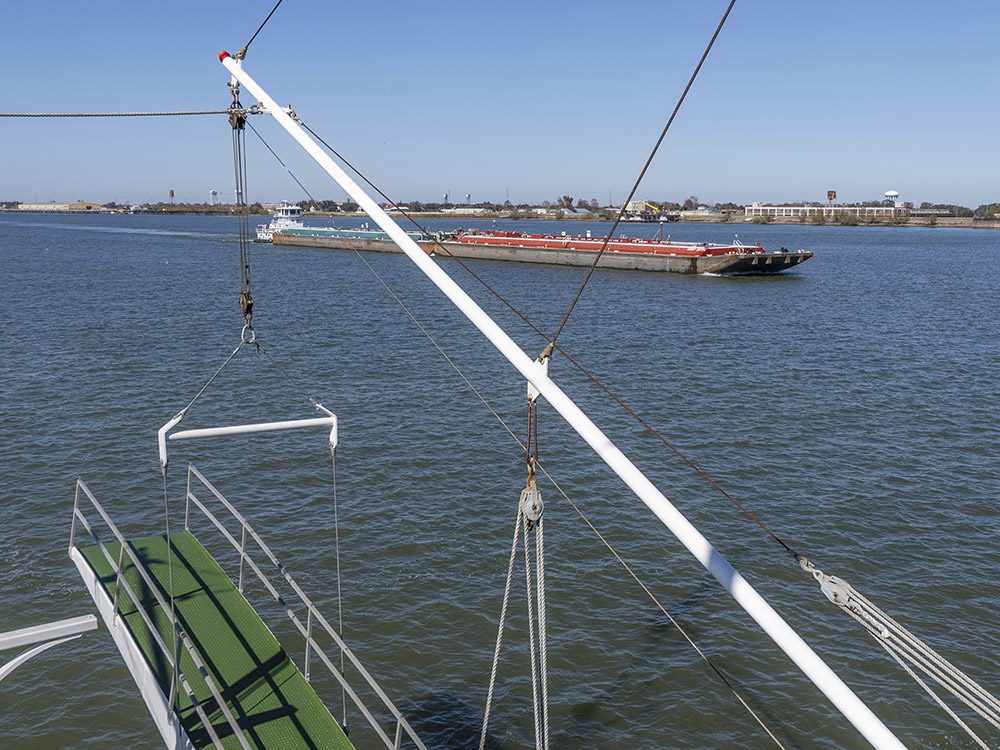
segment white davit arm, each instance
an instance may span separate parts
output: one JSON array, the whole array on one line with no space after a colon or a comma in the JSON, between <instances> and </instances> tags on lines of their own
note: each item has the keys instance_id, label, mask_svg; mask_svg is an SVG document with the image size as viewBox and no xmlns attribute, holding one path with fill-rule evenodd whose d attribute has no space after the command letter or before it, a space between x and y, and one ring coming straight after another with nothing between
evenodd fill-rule
<instances>
[{"instance_id":1,"label":"white davit arm","mask_svg":"<svg viewBox=\"0 0 1000 750\"><path fill-rule=\"evenodd\" d=\"M547 375L543 368L530 357L365 193L243 69L241 63L223 51L219 56L226 69L341 187L379 226L423 272L544 397L712 575L874 747L887 750L905 747L880 720L706 539L630 461Z\"/></svg>"}]
</instances>

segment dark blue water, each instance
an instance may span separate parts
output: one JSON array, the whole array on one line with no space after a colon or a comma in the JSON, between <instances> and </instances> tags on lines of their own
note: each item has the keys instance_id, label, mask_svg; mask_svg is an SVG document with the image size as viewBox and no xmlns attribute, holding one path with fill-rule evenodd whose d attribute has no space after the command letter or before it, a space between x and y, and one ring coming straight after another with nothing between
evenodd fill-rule
<instances>
[{"instance_id":1,"label":"dark blue water","mask_svg":"<svg viewBox=\"0 0 1000 750\"><path fill-rule=\"evenodd\" d=\"M996 592L1000 437L997 392L1000 234L970 230L709 225L671 225L674 239L753 242L815 251L815 258L787 275L768 278L696 278L636 272L596 273L558 343L776 533L827 572L847 579L995 693L1000 690ZM262 246L253 248L254 323L261 343L303 388L338 414L341 424L337 478L347 639L432 747L463 748L477 744L516 505L525 474L519 447L353 253ZM94 611L67 554L74 481L81 475L128 535L159 534L165 523L155 430L188 403L240 340L237 248L231 219L145 216L24 216L0 214L0 373L1 631ZM561 496L544 481L553 746L673 748L774 746ZM547 469L789 748L866 747L814 688L545 404L540 410L539 453ZM778 545L558 355L551 374L910 747L973 746L849 618L834 609ZM191 460L242 509L322 608L336 613L331 469L322 435L289 434L173 445L169 481L172 518L182 514L184 464ZM156 747L160 741L105 628L40 656L0 683L0 744L9 748ZM369 261L519 436L525 429L524 382L401 256L369 255ZM188 427L313 416L307 399L261 356L240 353L186 417ZM472 268L545 332L554 333L582 278L583 270L478 262ZM522 590L515 587L490 746L514 750L533 746ZM443 265L534 355L545 342L453 263ZM317 677L317 689L335 708L341 699L331 680ZM355 718L358 747L374 747ZM974 720L984 739L998 734Z\"/></svg>"}]
</instances>

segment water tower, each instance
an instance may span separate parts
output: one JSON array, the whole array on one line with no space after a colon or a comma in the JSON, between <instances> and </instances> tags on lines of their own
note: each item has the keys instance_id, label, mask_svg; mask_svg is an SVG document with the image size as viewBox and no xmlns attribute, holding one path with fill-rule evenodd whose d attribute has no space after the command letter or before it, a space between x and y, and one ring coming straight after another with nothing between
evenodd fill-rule
<instances>
[{"instance_id":1,"label":"water tower","mask_svg":"<svg viewBox=\"0 0 1000 750\"><path fill-rule=\"evenodd\" d=\"M893 206L900 207L901 203L899 199L899 192L894 190L889 190L884 193L885 200L892 202Z\"/></svg>"}]
</instances>

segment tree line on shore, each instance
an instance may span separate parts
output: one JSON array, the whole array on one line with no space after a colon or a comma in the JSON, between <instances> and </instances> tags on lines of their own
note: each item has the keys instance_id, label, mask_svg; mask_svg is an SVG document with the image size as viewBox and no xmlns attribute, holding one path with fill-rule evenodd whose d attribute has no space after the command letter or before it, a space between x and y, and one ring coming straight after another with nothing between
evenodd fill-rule
<instances>
[{"instance_id":1,"label":"tree line on shore","mask_svg":"<svg viewBox=\"0 0 1000 750\"><path fill-rule=\"evenodd\" d=\"M508 200L501 204L489 202L457 204L446 202L429 202L413 201L398 204L399 208L410 213L449 213L461 208L480 209L485 213L503 216L507 218L526 218L537 215L541 211L560 214L565 217L586 216L601 220L614 220L621 207L599 205L597 199L585 200L563 195L552 201L545 200L538 204L513 204ZM959 205L924 202L918 206L921 216L970 218L974 220L1000 220L1000 203L983 204L974 209ZM696 210L701 207L728 218L743 214L744 204L728 203L702 204L696 196L690 196L682 202L649 200L641 200L654 213L671 213ZM817 209L802 216L801 220L813 223L839 223L844 224L881 223L894 220L898 223L905 223L908 218L905 211L897 216L876 220L860 218L850 213L837 213L832 217L824 214L824 204L816 202L772 203L776 206L805 206ZM235 205L220 203L157 203L144 204L139 207L143 212L224 215L235 213ZM327 200L314 201L303 200L296 203L304 212L343 213L355 213L359 205L350 201ZM893 206L892 202L885 200L838 205L843 208ZM256 215L270 215L270 209L259 202L248 205L249 213ZM103 207L113 210L128 211L134 207L110 202ZM18 209L19 201L2 201L0 208L14 210ZM756 217L764 224L769 217ZM910 204L906 204L909 210L915 208ZM390 204L387 208L397 208Z\"/></svg>"}]
</instances>

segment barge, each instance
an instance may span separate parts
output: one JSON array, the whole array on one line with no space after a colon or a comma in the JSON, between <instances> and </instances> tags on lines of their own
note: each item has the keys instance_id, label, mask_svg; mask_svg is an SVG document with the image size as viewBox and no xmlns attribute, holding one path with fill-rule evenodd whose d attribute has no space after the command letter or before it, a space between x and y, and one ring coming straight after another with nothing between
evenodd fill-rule
<instances>
[{"instance_id":1,"label":"barge","mask_svg":"<svg viewBox=\"0 0 1000 750\"><path fill-rule=\"evenodd\" d=\"M598 267L692 274L767 275L780 273L812 257L812 252L804 250L767 252L759 244L744 245L736 238L731 245L681 242L671 240L616 237L610 240L598 263ZM554 235L501 231L459 231L433 237L411 232L412 237L426 253L465 259L503 260L557 265L590 266L604 243L604 238L595 236ZM286 229L274 234L272 242L277 245L286 245L385 252L400 252L385 233L371 230L325 229Z\"/></svg>"}]
</instances>

